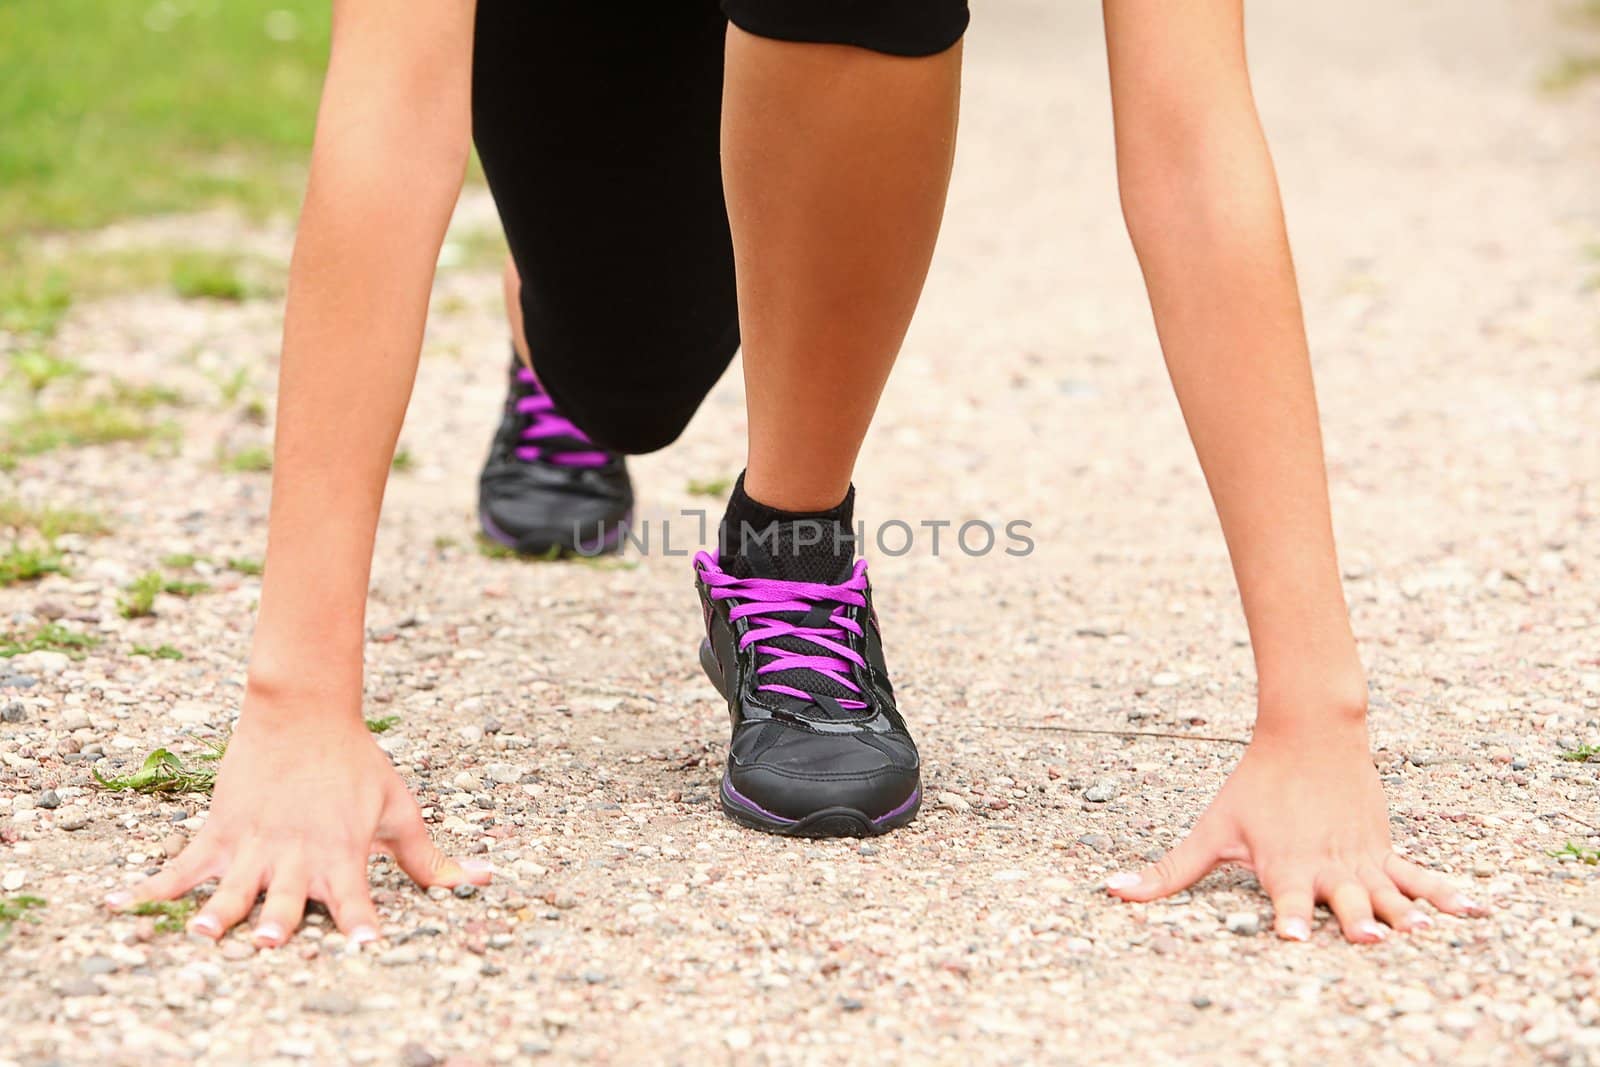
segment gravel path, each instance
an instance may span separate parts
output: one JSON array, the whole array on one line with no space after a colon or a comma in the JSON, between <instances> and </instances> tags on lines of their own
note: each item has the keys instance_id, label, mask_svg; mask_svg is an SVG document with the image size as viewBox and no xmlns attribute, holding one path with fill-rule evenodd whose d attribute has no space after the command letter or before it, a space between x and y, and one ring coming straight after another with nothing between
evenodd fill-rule
<instances>
[{"instance_id":1,"label":"gravel path","mask_svg":"<svg viewBox=\"0 0 1600 1067\"><path fill-rule=\"evenodd\" d=\"M726 720L692 655L698 624L686 559L660 553L597 566L491 560L472 541L473 478L499 404L504 340L493 273L457 270L442 279L415 404L383 525L371 615L370 714L400 717L383 739L454 848L490 854L503 876L475 897L421 895L387 867L375 873L387 942L357 956L318 918L287 950L257 955L239 938L217 948L98 910L99 897L170 855L205 817L203 800L100 793L90 767L130 766L158 744L191 754L235 714L258 580L202 561L208 594L158 597L153 619L120 618L121 587L171 554L253 558L263 549L267 475L219 472L216 457L268 439L242 403L219 404L217 382L242 369L246 396L271 384L278 304L199 305L148 294L75 309L58 347L98 371L210 398L176 412L183 440L160 455L129 447L56 452L21 462L5 495L101 510L117 530L111 538L63 537L72 574L0 590L13 632L54 617L103 641L80 661L40 652L0 662L0 900L31 893L47 900L0 943L0 1064L179 1062L670 1062L1531 1062L1600 1063L1600 868L1550 856L1567 843L1600 847L1599 764L1562 761L1562 748L1600 741L1600 311L1584 247L1600 238L1600 95L1541 96L1535 83L1570 31L1536 3L1256 4L1252 33L1259 91L1285 187L1317 359L1348 590L1374 687L1373 729L1401 846L1496 901L1496 917L1354 949L1324 920L1307 946L1276 942L1252 877L1225 872L1158 906L1119 906L1100 892L1102 878L1175 841L1225 775L1246 734L1253 709L1248 650L1221 541L1165 379L1116 205L1099 23L1092 5L989 0L972 35L962 154L942 247L922 312L863 458L859 488L865 519L1031 521L1028 558L943 552L871 553L890 652L927 760L928 808L910 829L873 842L789 843L734 829L714 807ZM744 417L733 374L679 445L634 464L649 519L721 508L687 486L737 473ZM208 239L283 253L288 235L219 222ZM133 645L177 647L181 661L131 656ZM1176 734L1182 739L1071 733L1067 728Z\"/></svg>"}]
</instances>

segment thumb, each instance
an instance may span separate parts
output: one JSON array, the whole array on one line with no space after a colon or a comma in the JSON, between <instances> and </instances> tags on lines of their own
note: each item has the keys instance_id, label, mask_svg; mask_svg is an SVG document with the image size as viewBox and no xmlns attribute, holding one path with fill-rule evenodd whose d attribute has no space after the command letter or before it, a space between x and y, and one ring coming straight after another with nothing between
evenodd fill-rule
<instances>
[{"instance_id":1,"label":"thumb","mask_svg":"<svg viewBox=\"0 0 1600 1067\"><path fill-rule=\"evenodd\" d=\"M381 843L394 857L397 863L410 878L423 888L436 886L453 887L468 883L484 886L492 879L493 865L482 859L455 859L436 846L419 814L413 819L408 821Z\"/></svg>"},{"instance_id":2,"label":"thumb","mask_svg":"<svg viewBox=\"0 0 1600 1067\"><path fill-rule=\"evenodd\" d=\"M1105 883L1109 892L1125 901L1146 902L1172 895L1186 889L1202 878L1218 864L1221 858L1219 839L1203 823L1196 826L1184 840L1158 860L1141 871L1113 874Z\"/></svg>"}]
</instances>

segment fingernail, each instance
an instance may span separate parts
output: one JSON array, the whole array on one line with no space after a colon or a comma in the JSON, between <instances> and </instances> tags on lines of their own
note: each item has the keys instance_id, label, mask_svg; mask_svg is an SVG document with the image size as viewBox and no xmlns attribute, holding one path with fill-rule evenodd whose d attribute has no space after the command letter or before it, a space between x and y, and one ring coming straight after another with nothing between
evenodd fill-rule
<instances>
[{"instance_id":1,"label":"fingernail","mask_svg":"<svg viewBox=\"0 0 1600 1067\"><path fill-rule=\"evenodd\" d=\"M1309 923L1303 918L1289 918L1282 923L1280 933L1283 938L1301 942L1308 941L1310 936Z\"/></svg>"},{"instance_id":2,"label":"fingernail","mask_svg":"<svg viewBox=\"0 0 1600 1067\"><path fill-rule=\"evenodd\" d=\"M471 858L458 861L464 871L472 873L494 873L494 866L492 861L479 858Z\"/></svg>"},{"instance_id":3,"label":"fingernail","mask_svg":"<svg viewBox=\"0 0 1600 1067\"><path fill-rule=\"evenodd\" d=\"M1456 898L1457 909L1470 915L1480 916L1488 913L1488 909L1481 905L1473 898L1463 895Z\"/></svg>"},{"instance_id":4,"label":"fingernail","mask_svg":"<svg viewBox=\"0 0 1600 1067\"><path fill-rule=\"evenodd\" d=\"M1385 940L1388 935L1388 928L1374 920L1366 920L1357 925L1357 932L1379 941Z\"/></svg>"},{"instance_id":5,"label":"fingernail","mask_svg":"<svg viewBox=\"0 0 1600 1067\"><path fill-rule=\"evenodd\" d=\"M1131 888L1138 885L1142 880L1141 875L1131 872L1119 872L1106 879L1105 886L1109 889L1117 890Z\"/></svg>"},{"instance_id":6,"label":"fingernail","mask_svg":"<svg viewBox=\"0 0 1600 1067\"><path fill-rule=\"evenodd\" d=\"M213 939L221 935L220 923L212 915L202 914L190 921L188 928L191 933L198 933Z\"/></svg>"},{"instance_id":7,"label":"fingernail","mask_svg":"<svg viewBox=\"0 0 1600 1067\"><path fill-rule=\"evenodd\" d=\"M1407 916L1406 921L1409 928L1415 930L1425 930L1432 927L1434 923L1431 917L1420 911L1412 911Z\"/></svg>"},{"instance_id":8,"label":"fingernail","mask_svg":"<svg viewBox=\"0 0 1600 1067\"><path fill-rule=\"evenodd\" d=\"M351 931L348 940L349 945L356 948L378 940L378 932L369 926L360 926Z\"/></svg>"},{"instance_id":9,"label":"fingernail","mask_svg":"<svg viewBox=\"0 0 1600 1067\"><path fill-rule=\"evenodd\" d=\"M284 929L279 923L270 921L259 924L253 932L252 937L255 942L260 943L264 942L275 946L284 939Z\"/></svg>"},{"instance_id":10,"label":"fingernail","mask_svg":"<svg viewBox=\"0 0 1600 1067\"><path fill-rule=\"evenodd\" d=\"M133 900L132 892L119 890L108 894L104 898L105 907L115 910L119 910L131 904Z\"/></svg>"}]
</instances>

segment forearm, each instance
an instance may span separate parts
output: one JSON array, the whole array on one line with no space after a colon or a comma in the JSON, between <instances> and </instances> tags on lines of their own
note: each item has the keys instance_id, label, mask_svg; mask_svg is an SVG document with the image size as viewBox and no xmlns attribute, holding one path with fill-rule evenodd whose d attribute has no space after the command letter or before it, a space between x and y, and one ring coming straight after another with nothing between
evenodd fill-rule
<instances>
[{"instance_id":1,"label":"forearm","mask_svg":"<svg viewBox=\"0 0 1600 1067\"><path fill-rule=\"evenodd\" d=\"M1273 168L1245 81L1231 73L1212 82L1215 91L1188 104L1169 94L1126 95L1118 99L1118 157L1125 216L1143 269L1165 358L1226 537L1249 625L1260 683L1261 729L1289 720L1348 721L1365 714L1365 685L1348 619L1336 562L1317 409L1298 294Z\"/></svg>"},{"instance_id":2,"label":"forearm","mask_svg":"<svg viewBox=\"0 0 1600 1067\"><path fill-rule=\"evenodd\" d=\"M288 689L303 695L309 688L347 704L359 700L365 604L377 521L392 455L414 379L435 262L463 172L467 148L465 75L441 74L441 85L386 93L377 101L344 80L380 76L369 64L341 63L336 42L291 270L285 321L267 558L261 607L250 667L251 688L259 693ZM423 97L440 112L418 114Z\"/></svg>"}]
</instances>

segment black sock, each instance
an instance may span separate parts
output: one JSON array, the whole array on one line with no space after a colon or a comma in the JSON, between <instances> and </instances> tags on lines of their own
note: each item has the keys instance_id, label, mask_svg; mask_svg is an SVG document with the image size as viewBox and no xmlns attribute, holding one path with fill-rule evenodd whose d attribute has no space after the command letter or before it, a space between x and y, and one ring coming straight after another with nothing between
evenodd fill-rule
<instances>
[{"instance_id":1,"label":"black sock","mask_svg":"<svg viewBox=\"0 0 1600 1067\"><path fill-rule=\"evenodd\" d=\"M742 472L733 490L719 529L719 559L725 571L740 577L771 576L793 581L836 582L847 576L855 556L853 521L854 489L853 484L839 504L823 511L789 512L758 502L746 494Z\"/></svg>"}]
</instances>

